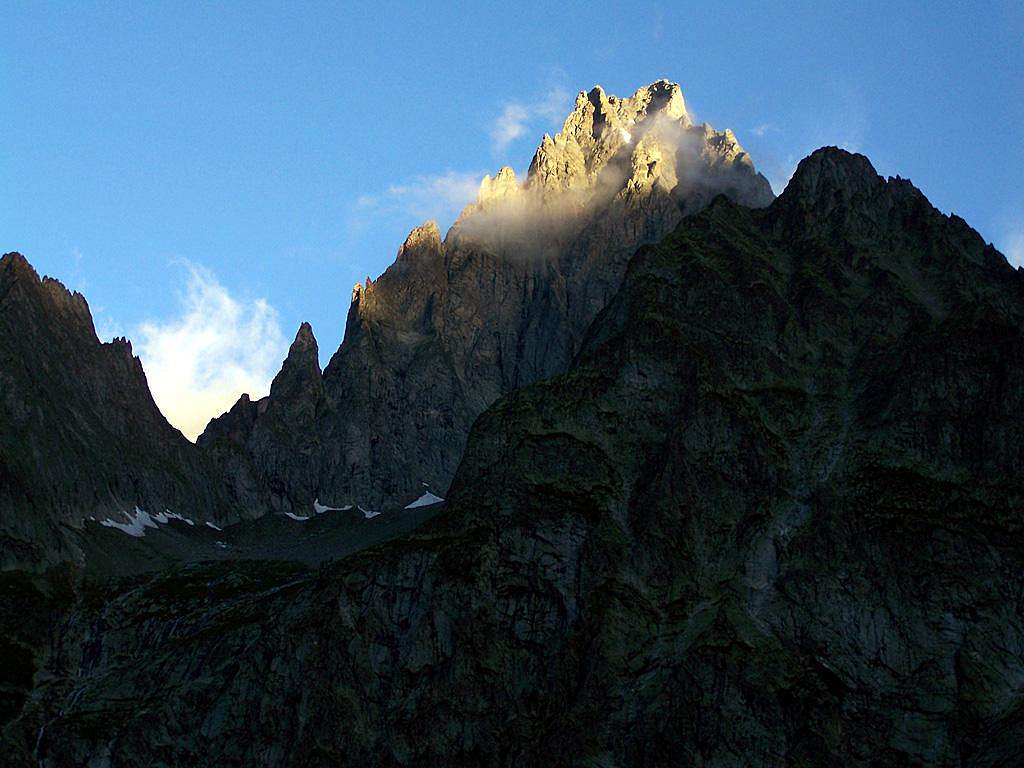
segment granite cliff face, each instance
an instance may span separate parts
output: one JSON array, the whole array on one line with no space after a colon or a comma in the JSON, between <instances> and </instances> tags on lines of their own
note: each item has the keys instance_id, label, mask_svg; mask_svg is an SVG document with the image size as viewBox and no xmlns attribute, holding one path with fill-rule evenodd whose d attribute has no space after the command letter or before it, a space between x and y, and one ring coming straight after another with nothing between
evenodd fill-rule
<instances>
[{"instance_id":1,"label":"granite cliff face","mask_svg":"<svg viewBox=\"0 0 1024 768\"><path fill-rule=\"evenodd\" d=\"M77 557L72 530L89 517L122 521L139 506L156 514L171 510L213 520L238 519L221 487L220 470L164 419L151 397L140 362L125 339L99 343L86 300L51 278L40 278L21 254L9 253L0 258L0 566L33 565Z\"/></svg>"},{"instance_id":2,"label":"granite cliff face","mask_svg":"<svg viewBox=\"0 0 1024 768\"><path fill-rule=\"evenodd\" d=\"M1017 764L1024 733L1024 486L1024 278L960 219L941 215L909 181L880 178L864 157L826 148L803 161L783 196L761 211L721 197L630 259L621 285L589 326L564 374L504 395L475 422L445 509L422 527L313 571L279 562L218 563L117 583L65 571L31 583L7 577L2 587L20 617L5 686L12 692L3 737L13 764L36 766L190 764L246 765L557 766L1005 766ZM304 393L313 371L286 379ZM252 408L244 403L231 418L245 423ZM435 232L412 243L438 249ZM363 288L358 303L381 300Z\"/></svg>"},{"instance_id":3,"label":"granite cliff face","mask_svg":"<svg viewBox=\"0 0 1024 768\"><path fill-rule=\"evenodd\" d=\"M237 413L211 423L199 444L237 447L233 454L220 450L233 470L235 487L270 487L278 508L307 510L317 498L329 504L359 503L374 507L412 500L425 482L442 494L452 479L474 418L503 393L566 370L589 324L619 286L627 261L639 245L659 240L686 215L704 207L718 193L747 206L766 206L774 196L732 134L692 123L678 85L660 80L626 98L610 97L599 87L579 96L559 135L544 137L522 184L508 167L483 180L477 200L466 208L444 240L433 221L411 232L395 262L380 278L355 287L344 341L323 373L322 388L309 381L298 421L279 421L284 430L263 426L262 406L252 409L252 434L239 433ZM289 439L300 433L307 435L303 450L290 461ZM234 411L250 408L242 401Z\"/></svg>"}]
</instances>

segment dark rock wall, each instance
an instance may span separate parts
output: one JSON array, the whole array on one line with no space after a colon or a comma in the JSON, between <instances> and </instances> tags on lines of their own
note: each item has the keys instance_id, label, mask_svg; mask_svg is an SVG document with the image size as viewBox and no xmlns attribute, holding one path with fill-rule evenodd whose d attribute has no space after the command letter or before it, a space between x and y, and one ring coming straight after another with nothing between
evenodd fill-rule
<instances>
[{"instance_id":1,"label":"dark rock wall","mask_svg":"<svg viewBox=\"0 0 1024 768\"><path fill-rule=\"evenodd\" d=\"M112 590L96 608L80 601L61 626L37 690L4 735L29 765L102 764L568 766L1017 765L1023 733L1024 646L1021 505L1024 295L1021 276L960 220L939 214L909 182L880 179L862 157L827 148L804 160L785 195L763 212L722 199L631 259L622 287L593 323L568 373L503 396L473 426L445 512L418 532L313 572L265 563L246 568L203 567Z\"/></svg>"}]
</instances>

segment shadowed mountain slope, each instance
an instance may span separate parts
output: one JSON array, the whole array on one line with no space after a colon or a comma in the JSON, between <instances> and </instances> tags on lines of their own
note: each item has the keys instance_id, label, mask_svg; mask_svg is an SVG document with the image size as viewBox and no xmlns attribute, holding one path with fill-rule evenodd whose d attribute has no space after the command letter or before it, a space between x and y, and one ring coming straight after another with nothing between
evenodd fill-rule
<instances>
[{"instance_id":1,"label":"shadowed mountain slope","mask_svg":"<svg viewBox=\"0 0 1024 768\"><path fill-rule=\"evenodd\" d=\"M184 511L200 519L225 520L237 517L221 487L220 470L165 420L152 399L141 364L125 338L99 343L86 300L51 278L40 278L21 254L9 253L0 258L0 566L27 565L75 557L68 547L64 526L78 526L89 516L119 520L139 506L156 514L167 510Z\"/></svg>"},{"instance_id":2,"label":"shadowed mountain slope","mask_svg":"<svg viewBox=\"0 0 1024 768\"><path fill-rule=\"evenodd\" d=\"M630 260L621 287L591 324L567 373L503 396L476 421L444 511L414 534L356 553L313 574L291 565L204 566L109 590L100 603L72 599L37 686L4 737L27 766L71 766L102 759L112 766L214 762L220 765L795 766L1002 766L1016 764L1024 731L1024 542L1022 538L1024 395L1024 280L962 220L940 214L907 180L879 178L865 158L829 147L804 160L784 194L764 211L742 207L723 196Z\"/></svg>"},{"instance_id":3,"label":"shadowed mountain slope","mask_svg":"<svg viewBox=\"0 0 1024 768\"><path fill-rule=\"evenodd\" d=\"M277 422L285 431L261 426L265 416L242 401L232 416L212 421L199 443L217 447L240 476L272 488L278 508L306 510L316 499L329 504L361 503L374 509L415 499L424 481L443 495L452 478L474 419L501 394L565 370L590 322L619 286L627 261L639 245L657 240L720 192L745 205L766 206L774 196L732 134L692 123L678 85L659 80L626 99L608 95L599 88L580 94L559 135L544 137L522 184L509 167L483 180L477 201L467 207L444 240L433 221L411 232L394 263L378 280L355 286L343 343L323 373L322 387L311 369L306 372L302 418ZM289 461L289 441L305 434L304 449ZM242 410L252 432L238 431Z\"/></svg>"}]
</instances>

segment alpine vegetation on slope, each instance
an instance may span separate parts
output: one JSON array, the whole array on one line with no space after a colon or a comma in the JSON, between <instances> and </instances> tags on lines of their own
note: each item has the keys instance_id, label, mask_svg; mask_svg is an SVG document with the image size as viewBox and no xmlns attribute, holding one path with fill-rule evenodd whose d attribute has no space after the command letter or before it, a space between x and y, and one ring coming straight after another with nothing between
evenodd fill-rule
<instances>
[{"instance_id":1,"label":"alpine vegetation on slope","mask_svg":"<svg viewBox=\"0 0 1024 768\"><path fill-rule=\"evenodd\" d=\"M199 519L227 520L234 517L216 467L163 418L152 398L141 365L125 338L103 344L98 340L86 300L51 278L40 278L21 254L11 252L0 258L0 567L37 565L77 556L70 532L88 517L127 523L136 508L158 515L170 511Z\"/></svg>"},{"instance_id":2,"label":"alpine vegetation on slope","mask_svg":"<svg viewBox=\"0 0 1024 768\"><path fill-rule=\"evenodd\" d=\"M452 479L473 420L502 393L566 370L586 329L619 285L629 256L643 243L654 242L720 192L750 207L768 205L774 196L732 134L692 124L679 85L659 80L626 99L608 95L599 87L579 96L559 135L544 138L521 185L509 167L483 180L477 201L467 207L444 240L433 221L411 232L394 263L378 280L355 286L343 343L320 377L312 367L303 368L302 407L292 403L294 421L270 415L278 395L254 404L243 398L228 415L211 423L199 444L214 447L232 469L236 488L270 488L279 509L306 509L316 497L327 503L404 504L416 497L421 481L443 491ZM301 451L291 459L290 443L302 434Z\"/></svg>"},{"instance_id":3,"label":"alpine vegetation on slope","mask_svg":"<svg viewBox=\"0 0 1024 768\"><path fill-rule=\"evenodd\" d=\"M802 162L784 195L762 211L721 198L630 259L621 287L592 324L566 374L503 396L476 421L444 511L417 531L312 573L281 564L196 566L66 607L42 675L3 733L13 758L32 766L187 764L306 766L633 766L704 765L999 766L1016 764L1024 734L1023 678L1024 500L1024 278L961 220L941 215L908 181L881 179L862 156L825 148Z\"/></svg>"}]
</instances>

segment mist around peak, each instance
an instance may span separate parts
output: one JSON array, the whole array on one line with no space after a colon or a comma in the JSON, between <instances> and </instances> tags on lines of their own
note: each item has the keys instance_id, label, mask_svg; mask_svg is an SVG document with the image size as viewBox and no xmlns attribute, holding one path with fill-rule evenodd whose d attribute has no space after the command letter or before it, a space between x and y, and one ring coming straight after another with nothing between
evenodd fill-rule
<instances>
[{"instance_id":1,"label":"mist around peak","mask_svg":"<svg viewBox=\"0 0 1024 768\"><path fill-rule=\"evenodd\" d=\"M464 208L448 236L459 241L471 241L501 253L539 256L556 251L583 229L596 213L612 204L640 207L652 196L674 201L685 215L703 207L717 194L724 193L754 208L769 204L774 196L731 130L719 131L706 124L694 125L678 85L662 80L640 89L628 99L608 95L599 86L578 95L574 108L555 137L544 134L525 179L520 181L509 166L483 178L475 201Z\"/></svg>"}]
</instances>

